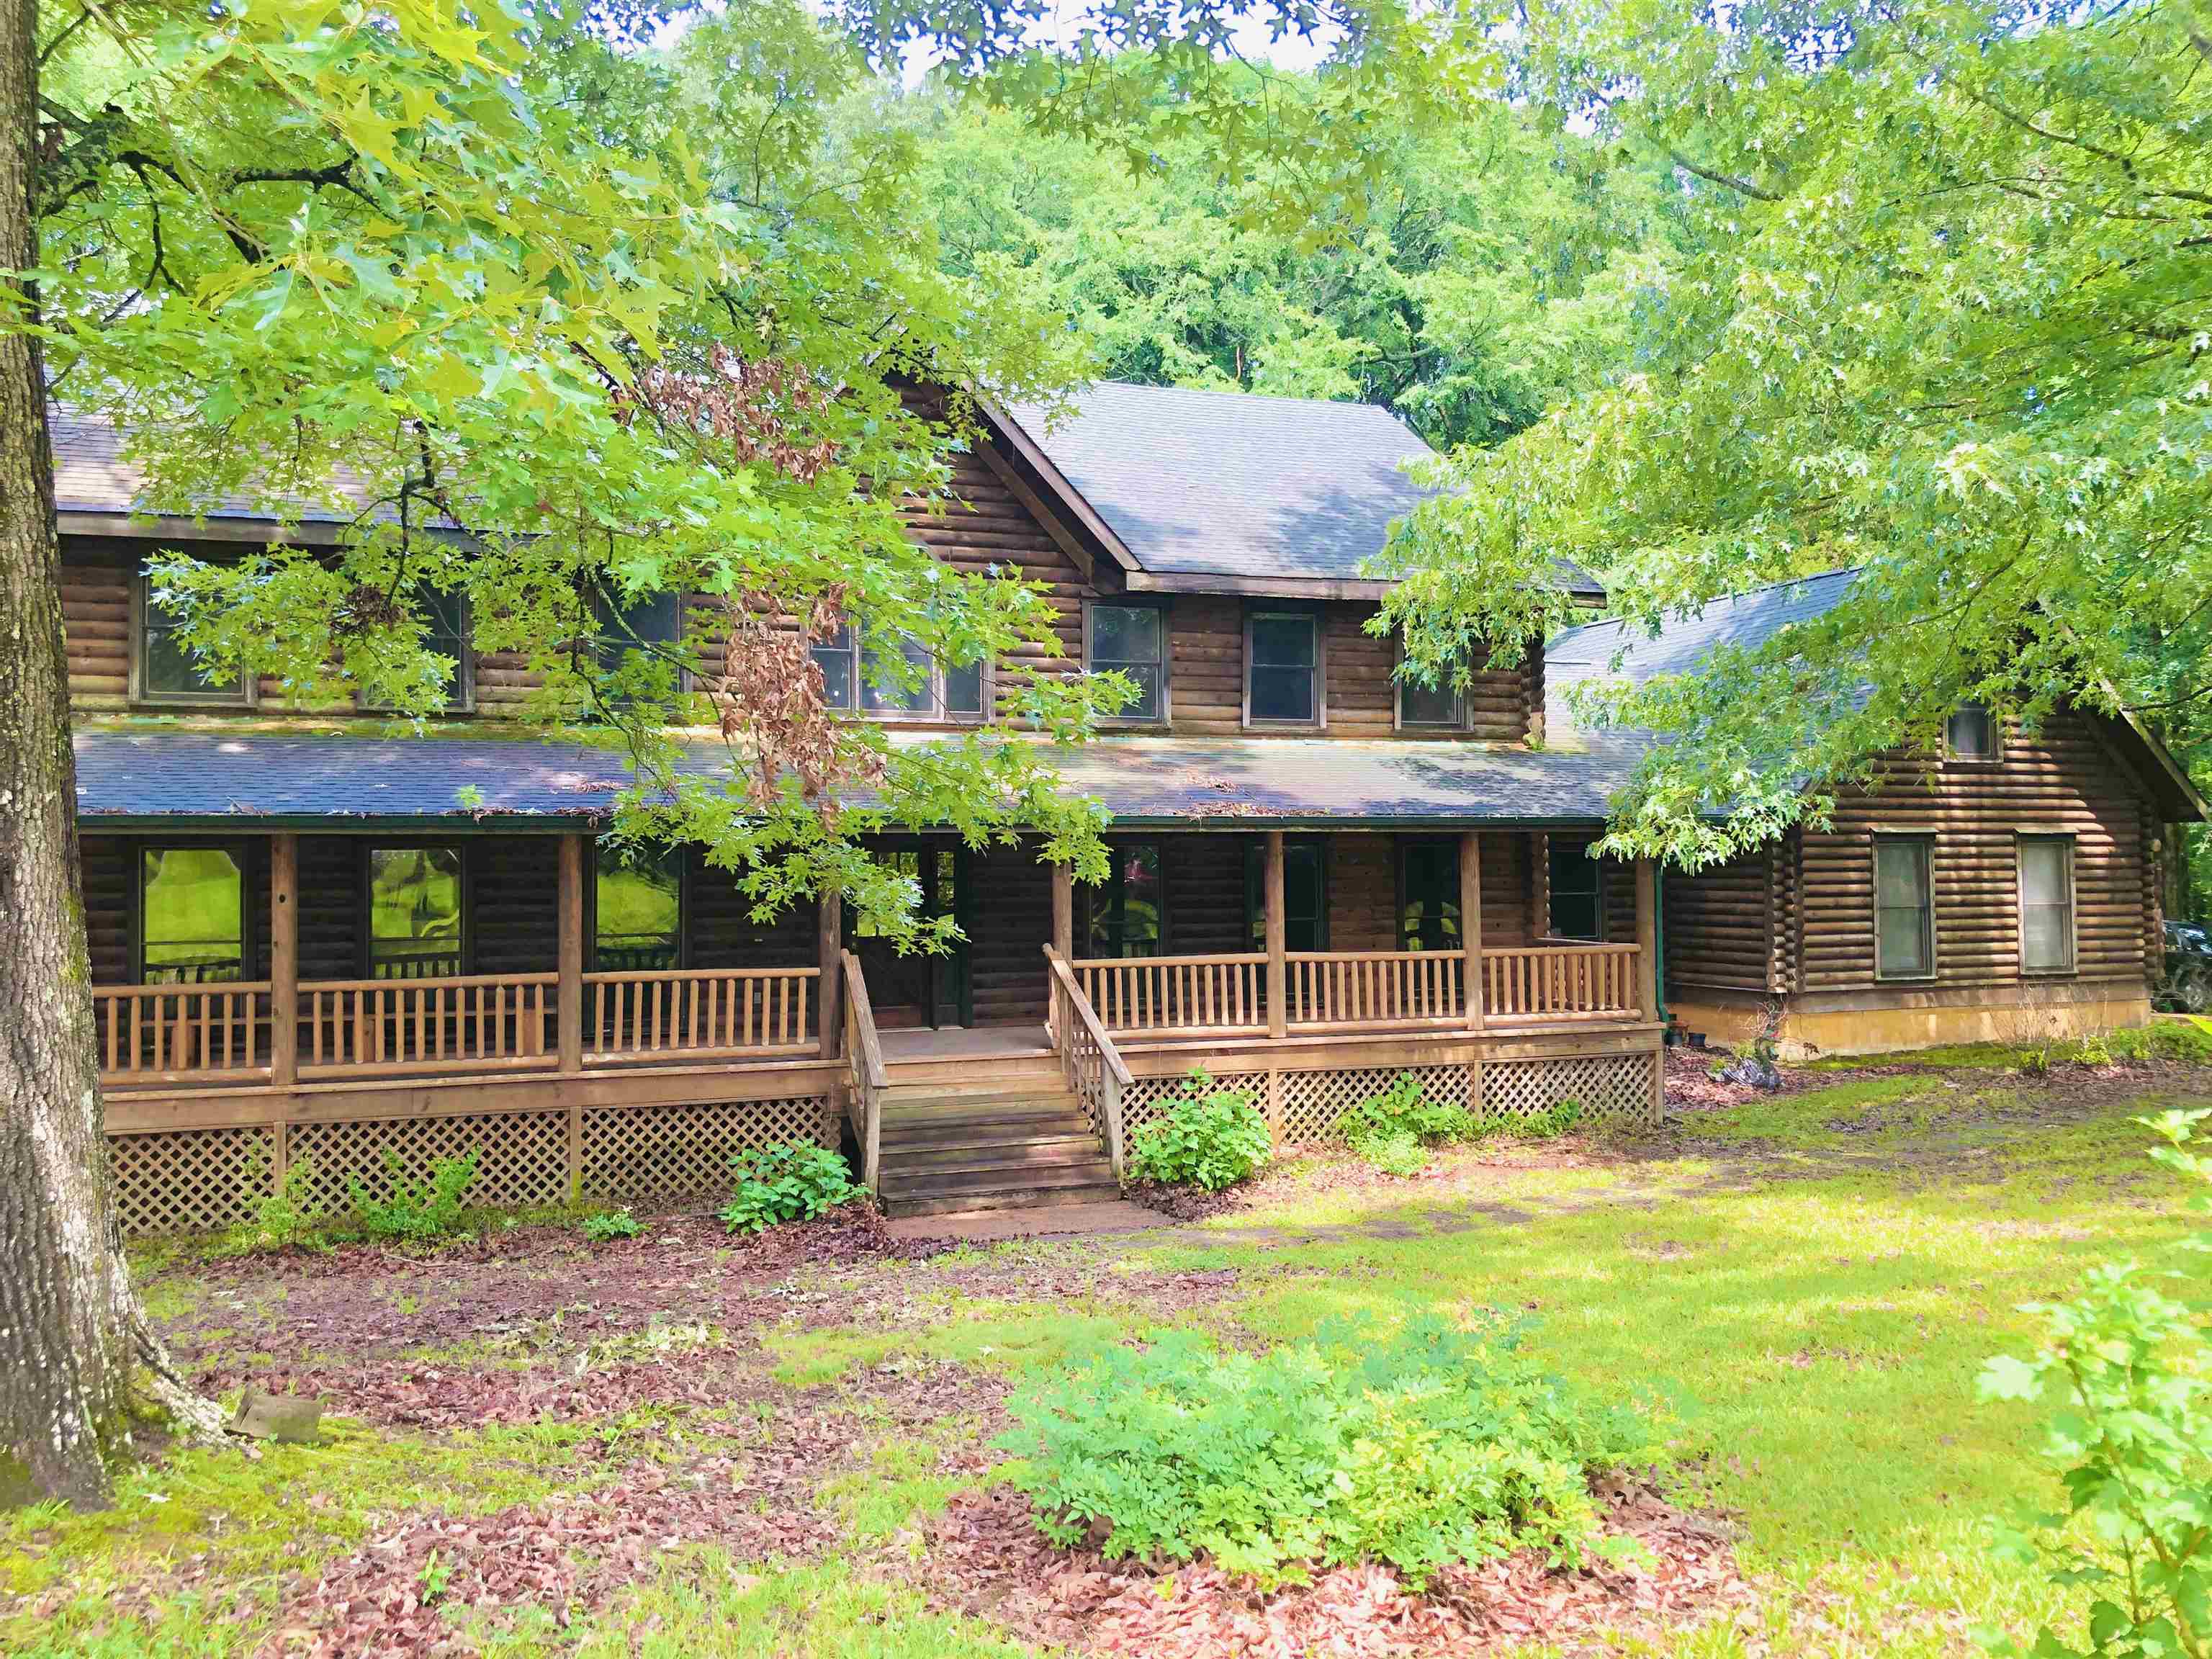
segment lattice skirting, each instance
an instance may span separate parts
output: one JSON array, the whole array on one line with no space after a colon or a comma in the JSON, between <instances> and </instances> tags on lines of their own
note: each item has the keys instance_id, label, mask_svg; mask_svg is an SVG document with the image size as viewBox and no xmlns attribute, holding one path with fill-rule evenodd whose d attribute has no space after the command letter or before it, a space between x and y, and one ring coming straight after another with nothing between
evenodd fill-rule
<instances>
[{"instance_id":1,"label":"lattice skirting","mask_svg":"<svg viewBox=\"0 0 2212 1659\"><path fill-rule=\"evenodd\" d=\"M1650 1123L1653 1117L1651 1068L1656 1058L1649 1053L1524 1060L1491 1060L1483 1068L1483 1105L1486 1115L1523 1117L1543 1112L1569 1099L1579 1103L1586 1118Z\"/></svg>"},{"instance_id":2,"label":"lattice skirting","mask_svg":"<svg viewBox=\"0 0 2212 1659\"><path fill-rule=\"evenodd\" d=\"M1123 1133L1126 1139L1144 1125L1164 1116L1166 1107L1180 1091L1188 1073L1171 1075L1135 1077L1123 1092ZM1267 1074L1261 1073L1221 1073L1212 1078L1215 1087L1245 1091L1264 1111L1267 1097Z\"/></svg>"},{"instance_id":3,"label":"lattice skirting","mask_svg":"<svg viewBox=\"0 0 2212 1659\"><path fill-rule=\"evenodd\" d=\"M836 1146L836 1127L827 1096L743 1102L600 1109L585 1115L582 1195L591 1201L662 1201L726 1196L730 1188L729 1161L737 1153L775 1141L805 1140Z\"/></svg>"},{"instance_id":4,"label":"lattice skirting","mask_svg":"<svg viewBox=\"0 0 2212 1659\"><path fill-rule=\"evenodd\" d=\"M1350 1107L1389 1088L1399 1076L1409 1072L1418 1079L1426 1097L1440 1104L1469 1106L1469 1072L1466 1065L1435 1065L1405 1067L1347 1069L1282 1073L1280 1081L1280 1122L1277 1139L1289 1146L1330 1139L1336 1121Z\"/></svg>"},{"instance_id":5,"label":"lattice skirting","mask_svg":"<svg viewBox=\"0 0 2212 1659\"><path fill-rule=\"evenodd\" d=\"M434 1160L477 1152L477 1176L466 1196L471 1204L516 1207L562 1204L571 1193L569 1118L563 1109L443 1116L294 1123L286 1129L287 1161L313 1160L307 1190L311 1200L338 1212L349 1206L349 1176L380 1194L389 1179L384 1154L390 1150L410 1176L424 1176ZM728 1160L739 1151L775 1141L800 1139L836 1146L839 1130L829 1095L778 1099L593 1109L583 1113L579 1182L585 1200L652 1204L719 1197L729 1189ZM265 1125L118 1133L110 1137L112 1176L124 1230L132 1235L225 1228L250 1219L256 1201L271 1190L277 1142L276 1127Z\"/></svg>"},{"instance_id":6,"label":"lattice skirting","mask_svg":"<svg viewBox=\"0 0 2212 1659\"><path fill-rule=\"evenodd\" d=\"M257 1200L269 1190L275 1146L274 1130L266 1125L119 1134L109 1138L112 1177L123 1230L132 1235L224 1228L246 1220Z\"/></svg>"}]
</instances>

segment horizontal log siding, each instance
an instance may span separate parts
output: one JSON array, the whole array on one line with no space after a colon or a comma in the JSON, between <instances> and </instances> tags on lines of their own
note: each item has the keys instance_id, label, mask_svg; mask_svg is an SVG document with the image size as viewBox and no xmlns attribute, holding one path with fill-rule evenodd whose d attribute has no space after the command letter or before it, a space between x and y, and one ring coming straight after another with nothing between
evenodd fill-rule
<instances>
[{"instance_id":1,"label":"horizontal log siding","mask_svg":"<svg viewBox=\"0 0 2212 1659\"><path fill-rule=\"evenodd\" d=\"M1898 756L1880 762L1875 784L1838 802L1831 830L1802 833L1801 969L1791 988L1803 992L1997 986L2020 982L2015 833L2069 833L2075 836L2078 979L2136 977L2146 973L2148 856L2141 786L2113 755L2089 720L2068 711L2056 715L2033 738L2015 727L2004 732L2002 763L1993 766L1939 763ZM1932 981L1876 981L1874 973L1871 840L1875 830L1933 833L1936 973Z\"/></svg>"},{"instance_id":2,"label":"horizontal log siding","mask_svg":"<svg viewBox=\"0 0 2212 1659\"><path fill-rule=\"evenodd\" d=\"M1051 872L1028 848L995 848L969 856L968 919L971 1018L976 1024L1042 1022L1046 1012L1048 969L1041 949L1051 937Z\"/></svg>"},{"instance_id":3,"label":"horizontal log siding","mask_svg":"<svg viewBox=\"0 0 2212 1659\"><path fill-rule=\"evenodd\" d=\"M1773 988L1775 927L1771 887L1778 859L1775 849L1761 849L1691 874L1671 869L1665 873L1662 896L1664 922L1663 963L1670 996L1677 988L1721 988L1760 993Z\"/></svg>"},{"instance_id":4,"label":"horizontal log siding","mask_svg":"<svg viewBox=\"0 0 2212 1659\"><path fill-rule=\"evenodd\" d=\"M755 921L748 914L750 903L740 890L734 874L708 866L700 848L688 849L686 930L687 960L691 967L702 969L773 969L817 963L819 914L811 901L792 905L769 921Z\"/></svg>"},{"instance_id":5,"label":"horizontal log siding","mask_svg":"<svg viewBox=\"0 0 2212 1659\"><path fill-rule=\"evenodd\" d=\"M1265 947L1251 939L1246 909L1246 859L1255 837L1236 835L1188 835L1161 838L1166 916L1166 953L1179 955L1239 954Z\"/></svg>"},{"instance_id":6,"label":"horizontal log siding","mask_svg":"<svg viewBox=\"0 0 2212 1659\"><path fill-rule=\"evenodd\" d=\"M1328 837L1328 878L1329 924L1324 948L1332 951L1386 951L1397 950L1397 881L1395 839L1385 834L1346 834Z\"/></svg>"},{"instance_id":7,"label":"horizontal log siding","mask_svg":"<svg viewBox=\"0 0 2212 1659\"><path fill-rule=\"evenodd\" d=\"M155 544L119 538L66 537L62 539L61 593L67 646L67 662L72 706L82 710L117 710L128 707L131 655L131 586L133 574Z\"/></svg>"}]
</instances>

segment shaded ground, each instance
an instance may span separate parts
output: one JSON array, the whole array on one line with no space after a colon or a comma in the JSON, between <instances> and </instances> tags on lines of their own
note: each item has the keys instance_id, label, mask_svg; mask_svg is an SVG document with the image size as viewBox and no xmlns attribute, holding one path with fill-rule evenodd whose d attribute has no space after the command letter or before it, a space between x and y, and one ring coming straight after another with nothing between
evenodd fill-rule
<instances>
[{"instance_id":1,"label":"shaded ground","mask_svg":"<svg viewBox=\"0 0 2212 1659\"><path fill-rule=\"evenodd\" d=\"M0 1650L13 1654L1025 1654L1058 1646L1146 1654L1607 1651L1954 1655L1984 1616L2026 1632L2055 1604L1982 1549L1983 1519L2037 1492L2026 1419L1972 1403L1972 1376L1985 1355L2028 1340L2021 1302L2062 1293L2090 1261L2156 1251L2181 1231L2183 1193L2142 1160L2134 1113L2212 1097L2208 1074L2172 1066L2052 1073L1898 1066L1796 1077L1784 1095L1686 1104L1656 1135L1484 1145L1441 1154L1421 1179L1395 1182L1340 1155L1292 1158L1215 1219L1104 1238L1018 1239L981 1249L890 1237L868 1217L733 1241L710 1218L654 1217L644 1238L592 1247L565 1224L507 1227L426 1258L352 1247L329 1256L215 1262L181 1250L148 1257L147 1293L183 1360L217 1393L249 1382L325 1398L325 1445L173 1457L133 1478L109 1516L28 1516L0 1529ZM1662 1480L1610 1495L1614 1523L1654 1545L1645 1574L1559 1574L1522 1560L1452 1575L1418 1598L1379 1571L1339 1572L1268 1598L1200 1566L1168 1573L1045 1548L993 1474L1007 1393L1041 1369L1164 1326L1193 1325L1242 1345L1297 1335L1343 1314L1466 1313L1489 1304L1531 1313L1547 1358L1599 1388L1650 1389L1680 1413L1679 1462Z\"/></svg>"}]
</instances>

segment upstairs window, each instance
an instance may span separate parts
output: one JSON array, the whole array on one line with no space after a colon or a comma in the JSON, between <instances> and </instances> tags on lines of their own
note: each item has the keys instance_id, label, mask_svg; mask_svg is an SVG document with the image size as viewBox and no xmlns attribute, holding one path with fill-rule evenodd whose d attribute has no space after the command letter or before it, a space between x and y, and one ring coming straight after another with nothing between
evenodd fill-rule
<instances>
[{"instance_id":1,"label":"upstairs window","mask_svg":"<svg viewBox=\"0 0 2212 1659\"><path fill-rule=\"evenodd\" d=\"M1588 854L1587 843L1547 836L1551 933L1557 938L1600 943L1603 938L1603 866Z\"/></svg>"},{"instance_id":2,"label":"upstairs window","mask_svg":"<svg viewBox=\"0 0 2212 1659\"><path fill-rule=\"evenodd\" d=\"M1117 672L1138 687L1138 699L1121 708L1115 719L1157 723L1165 718L1167 640L1164 613L1158 606L1094 604L1087 609L1086 668L1094 672Z\"/></svg>"},{"instance_id":3,"label":"upstairs window","mask_svg":"<svg viewBox=\"0 0 2212 1659\"><path fill-rule=\"evenodd\" d=\"M593 894L592 959L595 971L641 973L673 969L682 966L684 858L679 849L648 854L604 846L597 848Z\"/></svg>"},{"instance_id":4,"label":"upstairs window","mask_svg":"<svg viewBox=\"0 0 2212 1659\"><path fill-rule=\"evenodd\" d=\"M1874 843L1875 970L1877 979L1928 978L1935 973L1935 944L1932 909L1932 841L1920 836L1879 836Z\"/></svg>"},{"instance_id":5,"label":"upstairs window","mask_svg":"<svg viewBox=\"0 0 2212 1659\"><path fill-rule=\"evenodd\" d=\"M2022 970L2033 974L2064 974L2075 971L2076 958L2075 911L2075 842L2071 836L2023 836L2017 842Z\"/></svg>"},{"instance_id":6,"label":"upstairs window","mask_svg":"<svg viewBox=\"0 0 2212 1659\"><path fill-rule=\"evenodd\" d=\"M1310 839L1286 839L1285 851L1285 922L1286 951L1313 951L1328 950L1327 855L1325 841ZM1248 845L1246 861L1246 896L1249 935L1253 951L1266 950L1265 877L1266 852L1264 842L1256 841Z\"/></svg>"},{"instance_id":7,"label":"upstairs window","mask_svg":"<svg viewBox=\"0 0 2212 1659\"><path fill-rule=\"evenodd\" d=\"M682 632L682 606L679 596L673 592L647 592L630 600L602 591L594 597L593 609L595 629L591 649L602 675L618 672L637 654L665 661L664 652L680 645ZM681 690L680 676L674 684Z\"/></svg>"},{"instance_id":8,"label":"upstairs window","mask_svg":"<svg viewBox=\"0 0 2212 1659\"><path fill-rule=\"evenodd\" d=\"M1249 618L1247 633L1246 720L1252 725L1319 725L1322 696L1318 618L1310 613L1257 612Z\"/></svg>"},{"instance_id":9,"label":"upstairs window","mask_svg":"<svg viewBox=\"0 0 2212 1659\"><path fill-rule=\"evenodd\" d=\"M245 885L242 857L237 849L222 847L147 848L140 852L139 982L152 985L188 985L239 981L246 976Z\"/></svg>"},{"instance_id":10,"label":"upstairs window","mask_svg":"<svg viewBox=\"0 0 2212 1659\"><path fill-rule=\"evenodd\" d=\"M1960 761L1991 762L1998 758L1996 725L1990 711L1983 704L1970 702L1962 704L1948 716L1946 727L1946 749L1950 758Z\"/></svg>"},{"instance_id":11,"label":"upstairs window","mask_svg":"<svg viewBox=\"0 0 2212 1659\"><path fill-rule=\"evenodd\" d=\"M409 980L456 976L465 972L463 853L457 846L372 848L366 854L369 914L368 978Z\"/></svg>"},{"instance_id":12,"label":"upstairs window","mask_svg":"<svg viewBox=\"0 0 2212 1659\"><path fill-rule=\"evenodd\" d=\"M472 658L468 641L466 596L422 587L413 594L413 605L423 624L419 641L423 648L452 659L454 665L447 684L446 708L458 712L471 707L473 690ZM361 699L362 708L386 710L393 706L388 700L374 697L364 692Z\"/></svg>"},{"instance_id":13,"label":"upstairs window","mask_svg":"<svg viewBox=\"0 0 2212 1659\"><path fill-rule=\"evenodd\" d=\"M1404 730L1462 731L1469 725L1468 697L1446 679L1432 686L1400 672L1395 678L1397 725Z\"/></svg>"},{"instance_id":14,"label":"upstairs window","mask_svg":"<svg viewBox=\"0 0 2212 1659\"><path fill-rule=\"evenodd\" d=\"M1399 949L1411 951L1460 950L1462 943L1459 888L1459 847L1455 841L1418 841L1401 843Z\"/></svg>"},{"instance_id":15,"label":"upstairs window","mask_svg":"<svg viewBox=\"0 0 2212 1659\"><path fill-rule=\"evenodd\" d=\"M981 663L950 667L939 665L920 641L902 634L896 650L917 677L910 688L874 684L859 629L848 624L830 639L811 645L808 654L823 672L825 705L834 709L855 710L887 718L980 720L985 708L984 678Z\"/></svg>"},{"instance_id":16,"label":"upstairs window","mask_svg":"<svg viewBox=\"0 0 2212 1659\"><path fill-rule=\"evenodd\" d=\"M137 585L137 697L143 702L249 707L257 701L258 684L251 673L236 675L227 684L216 684L179 636L182 615L159 601L151 576L142 572Z\"/></svg>"},{"instance_id":17,"label":"upstairs window","mask_svg":"<svg viewBox=\"0 0 2212 1659\"><path fill-rule=\"evenodd\" d=\"M1162 953L1164 910L1161 855L1157 842L1111 843L1109 875L1104 884L1091 890L1084 954L1097 958L1146 957Z\"/></svg>"}]
</instances>

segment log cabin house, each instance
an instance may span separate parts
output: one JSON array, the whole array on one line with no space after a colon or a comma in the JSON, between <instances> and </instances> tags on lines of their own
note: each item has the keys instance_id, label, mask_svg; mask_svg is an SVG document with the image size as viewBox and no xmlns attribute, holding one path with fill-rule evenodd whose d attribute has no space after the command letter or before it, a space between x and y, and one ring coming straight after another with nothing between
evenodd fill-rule
<instances>
[{"instance_id":1,"label":"log cabin house","mask_svg":"<svg viewBox=\"0 0 2212 1659\"><path fill-rule=\"evenodd\" d=\"M2037 1041L2144 1023L2162 963L2160 848L2168 825L2203 820L2204 801L2160 743L2134 722L2068 707L2033 732L1971 704L1952 713L1942 753L1878 756L1869 784L1842 793L1826 826L1802 828L1715 868L1662 877L1664 1009L1678 1028L1735 1043L1771 1021L1787 1056L1864 1054L1957 1042ZM1837 604L1857 573L1844 570L1757 589L1673 621L1656 639L1630 635L1619 622L1594 623L1554 638L1547 653L1554 727L1565 726L1564 688L1588 676L1620 674L1635 681L1687 671L1717 642L1753 649Z\"/></svg>"}]
</instances>

